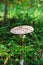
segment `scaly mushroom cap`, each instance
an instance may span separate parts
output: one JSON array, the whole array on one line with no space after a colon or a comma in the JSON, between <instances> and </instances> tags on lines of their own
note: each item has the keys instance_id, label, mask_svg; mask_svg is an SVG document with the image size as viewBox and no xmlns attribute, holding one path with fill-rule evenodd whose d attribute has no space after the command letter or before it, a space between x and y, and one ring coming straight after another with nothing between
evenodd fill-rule
<instances>
[{"instance_id":1,"label":"scaly mushroom cap","mask_svg":"<svg viewBox=\"0 0 43 65\"><path fill-rule=\"evenodd\" d=\"M26 25L24 26L18 26L11 29L10 32L14 34L26 34L30 33L34 31L34 28L32 26L28 26Z\"/></svg>"}]
</instances>

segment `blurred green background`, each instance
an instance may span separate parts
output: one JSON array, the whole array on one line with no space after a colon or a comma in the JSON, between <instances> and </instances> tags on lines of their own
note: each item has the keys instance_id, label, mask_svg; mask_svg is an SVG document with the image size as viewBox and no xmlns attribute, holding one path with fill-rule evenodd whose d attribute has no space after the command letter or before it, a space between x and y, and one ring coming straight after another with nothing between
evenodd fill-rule
<instances>
[{"instance_id":1,"label":"blurred green background","mask_svg":"<svg viewBox=\"0 0 43 65\"><path fill-rule=\"evenodd\" d=\"M19 65L21 54L23 49L25 51L24 54L24 59L25 59L24 63L25 61L24 65L43 65L43 0L0 0L0 65ZM10 33L10 29L16 26L20 26L21 25L30 25L34 27L34 32L27 35L26 35L24 43L25 45L26 46L22 48L21 45L22 41L21 43L21 39L19 35L14 35ZM5 16L5 21L4 19ZM7 1L7 5L6 3Z\"/></svg>"}]
</instances>

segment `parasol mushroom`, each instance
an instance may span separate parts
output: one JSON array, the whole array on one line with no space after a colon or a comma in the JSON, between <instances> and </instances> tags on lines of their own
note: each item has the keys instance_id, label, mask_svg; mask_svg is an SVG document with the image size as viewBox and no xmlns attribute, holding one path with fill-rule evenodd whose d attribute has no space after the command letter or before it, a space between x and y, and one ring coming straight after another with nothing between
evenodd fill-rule
<instances>
[{"instance_id":1,"label":"parasol mushroom","mask_svg":"<svg viewBox=\"0 0 43 65\"><path fill-rule=\"evenodd\" d=\"M34 31L34 28L31 26L23 25L25 26L19 26L15 27L10 30L11 33L21 35L22 39L22 47L25 45L23 44L24 42L25 35ZM23 49L22 54L20 62L20 65L23 65L24 63L24 51Z\"/></svg>"}]
</instances>

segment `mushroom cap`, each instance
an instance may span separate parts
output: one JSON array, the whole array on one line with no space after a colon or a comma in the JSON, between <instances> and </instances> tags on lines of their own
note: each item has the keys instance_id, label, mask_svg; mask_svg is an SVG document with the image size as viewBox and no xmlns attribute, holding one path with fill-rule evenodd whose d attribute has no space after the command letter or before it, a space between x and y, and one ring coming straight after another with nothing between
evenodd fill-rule
<instances>
[{"instance_id":1,"label":"mushroom cap","mask_svg":"<svg viewBox=\"0 0 43 65\"><path fill-rule=\"evenodd\" d=\"M10 32L14 34L26 34L30 33L34 31L34 28L31 26L23 25L25 26L18 26L11 29Z\"/></svg>"}]
</instances>

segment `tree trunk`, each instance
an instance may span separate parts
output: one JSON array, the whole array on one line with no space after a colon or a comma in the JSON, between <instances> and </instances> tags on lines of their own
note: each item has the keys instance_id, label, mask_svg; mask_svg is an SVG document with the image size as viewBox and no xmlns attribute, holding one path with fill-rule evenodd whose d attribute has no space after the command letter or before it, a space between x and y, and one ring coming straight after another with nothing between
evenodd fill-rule
<instances>
[{"instance_id":1,"label":"tree trunk","mask_svg":"<svg viewBox=\"0 0 43 65\"><path fill-rule=\"evenodd\" d=\"M7 0L4 0L5 7L4 12L4 26L6 24L7 18Z\"/></svg>"}]
</instances>

